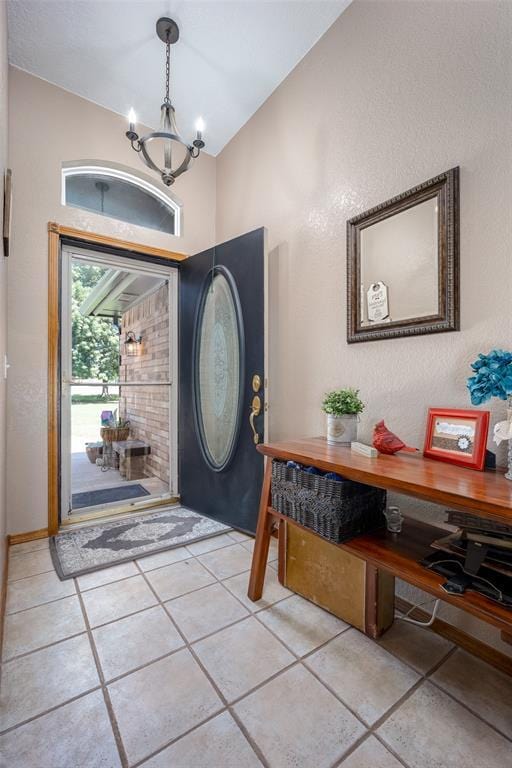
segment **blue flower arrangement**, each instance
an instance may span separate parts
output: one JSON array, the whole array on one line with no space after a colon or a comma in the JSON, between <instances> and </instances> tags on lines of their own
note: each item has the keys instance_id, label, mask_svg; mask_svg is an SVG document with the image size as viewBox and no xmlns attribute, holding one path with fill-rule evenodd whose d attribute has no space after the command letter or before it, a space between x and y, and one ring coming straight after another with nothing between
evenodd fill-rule
<instances>
[{"instance_id":1,"label":"blue flower arrangement","mask_svg":"<svg viewBox=\"0 0 512 768\"><path fill-rule=\"evenodd\" d=\"M497 397L505 401L512 392L512 353L497 349L493 349L488 355L479 354L478 359L470 365L475 374L466 381L471 397L472 405L479 405L493 397Z\"/></svg>"}]
</instances>

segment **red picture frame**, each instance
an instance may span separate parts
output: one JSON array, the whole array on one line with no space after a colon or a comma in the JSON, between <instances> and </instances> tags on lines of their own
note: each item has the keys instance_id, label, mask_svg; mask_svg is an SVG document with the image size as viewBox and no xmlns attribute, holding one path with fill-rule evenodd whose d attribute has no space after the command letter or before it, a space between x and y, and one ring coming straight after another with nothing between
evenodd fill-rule
<instances>
[{"instance_id":1,"label":"red picture frame","mask_svg":"<svg viewBox=\"0 0 512 768\"><path fill-rule=\"evenodd\" d=\"M484 466L490 416L490 412L468 409L430 408L428 412L427 425L423 455L428 458L446 462L477 470L483 470Z\"/></svg>"}]
</instances>

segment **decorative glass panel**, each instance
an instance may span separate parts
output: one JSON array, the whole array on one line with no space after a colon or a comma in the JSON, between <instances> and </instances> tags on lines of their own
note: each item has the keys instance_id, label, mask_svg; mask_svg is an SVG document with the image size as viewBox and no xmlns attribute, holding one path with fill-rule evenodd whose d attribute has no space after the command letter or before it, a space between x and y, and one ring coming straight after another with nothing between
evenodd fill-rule
<instances>
[{"instance_id":1,"label":"decorative glass panel","mask_svg":"<svg viewBox=\"0 0 512 768\"><path fill-rule=\"evenodd\" d=\"M66 205L83 209L132 224L172 234L177 234L176 213L171 203L166 201L165 195L155 188L153 195L147 184L139 183L137 179L124 174L124 179L113 173L85 170L71 173L65 171L63 180Z\"/></svg>"},{"instance_id":2,"label":"decorative glass panel","mask_svg":"<svg viewBox=\"0 0 512 768\"><path fill-rule=\"evenodd\" d=\"M207 283L197 330L196 381L197 386L196 405L203 451L208 462L215 469L220 470L228 464L236 444L240 414L241 361L241 340L240 336L241 322L238 303L234 294L235 289L222 272L216 270L212 281Z\"/></svg>"}]
</instances>

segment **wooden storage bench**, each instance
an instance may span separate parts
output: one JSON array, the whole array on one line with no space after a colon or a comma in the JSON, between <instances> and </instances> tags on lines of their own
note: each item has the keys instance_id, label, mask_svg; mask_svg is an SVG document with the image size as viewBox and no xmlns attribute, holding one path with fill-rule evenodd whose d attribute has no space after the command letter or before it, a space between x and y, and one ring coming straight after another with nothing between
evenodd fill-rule
<instances>
[{"instance_id":1,"label":"wooden storage bench","mask_svg":"<svg viewBox=\"0 0 512 768\"><path fill-rule=\"evenodd\" d=\"M119 469L121 476L127 480L143 479L146 475L145 468L146 456L151 453L151 446L139 440L125 440L113 443L113 450L119 457Z\"/></svg>"}]
</instances>

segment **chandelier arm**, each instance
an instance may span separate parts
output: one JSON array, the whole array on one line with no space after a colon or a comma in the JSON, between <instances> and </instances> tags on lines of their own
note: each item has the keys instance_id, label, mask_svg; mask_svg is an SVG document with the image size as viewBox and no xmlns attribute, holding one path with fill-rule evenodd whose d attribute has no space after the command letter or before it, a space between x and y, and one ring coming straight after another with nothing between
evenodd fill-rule
<instances>
[{"instance_id":1,"label":"chandelier arm","mask_svg":"<svg viewBox=\"0 0 512 768\"><path fill-rule=\"evenodd\" d=\"M193 158L189 147L189 150L183 161L179 167L175 171L171 174L176 178L180 175L187 170Z\"/></svg>"},{"instance_id":2,"label":"chandelier arm","mask_svg":"<svg viewBox=\"0 0 512 768\"><path fill-rule=\"evenodd\" d=\"M141 143L141 155L143 160L148 167L160 175L162 175L162 169L157 166L151 158L145 146L145 144Z\"/></svg>"}]
</instances>

